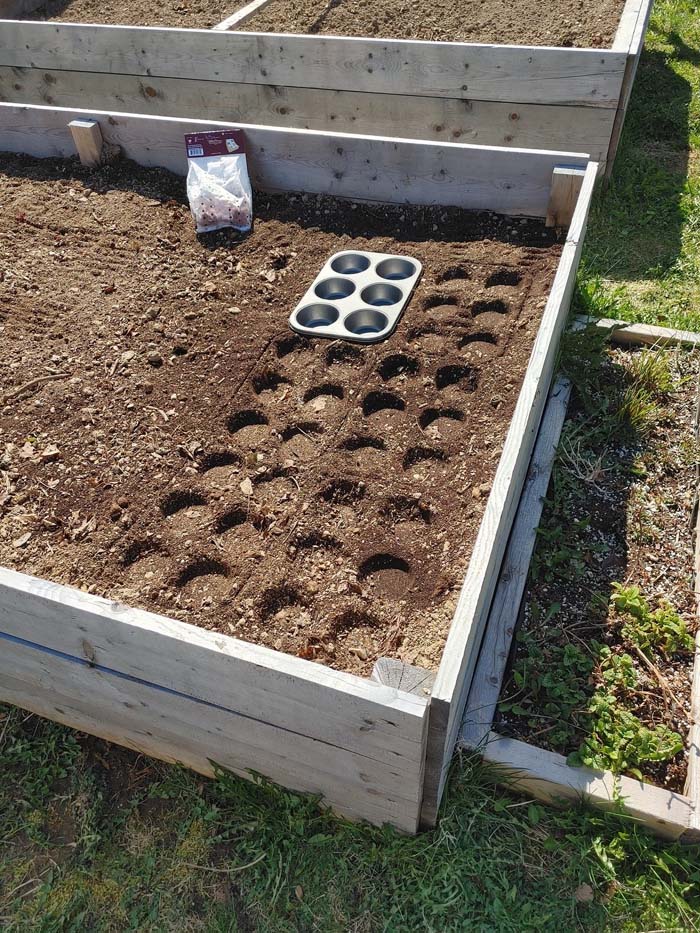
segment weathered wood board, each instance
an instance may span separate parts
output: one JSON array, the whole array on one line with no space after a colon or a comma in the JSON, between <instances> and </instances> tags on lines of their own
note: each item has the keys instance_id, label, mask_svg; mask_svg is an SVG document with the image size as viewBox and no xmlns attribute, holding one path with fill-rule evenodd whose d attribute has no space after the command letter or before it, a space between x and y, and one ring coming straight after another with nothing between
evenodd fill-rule
<instances>
[{"instance_id":1,"label":"weathered wood board","mask_svg":"<svg viewBox=\"0 0 700 933\"><path fill-rule=\"evenodd\" d=\"M607 157L629 60L627 49L576 49L261 33L36 22L1 21L0 100L15 102L239 121L388 136L473 142L489 145L582 151L601 162Z\"/></svg>"},{"instance_id":2,"label":"weathered wood board","mask_svg":"<svg viewBox=\"0 0 700 933\"><path fill-rule=\"evenodd\" d=\"M349 198L395 203L436 204L497 211L510 214L542 217L546 214L553 170L560 160L585 167L587 160L580 154L501 149L438 143L245 125L250 176L256 187L272 191L305 191ZM119 146L124 155L143 165L164 167L178 174L187 174L184 133L222 127L228 124L80 110L0 104L0 139L4 150L38 156L71 157L76 151L67 123L76 119L94 118L99 124L105 143Z\"/></svg>"}]
</instances>

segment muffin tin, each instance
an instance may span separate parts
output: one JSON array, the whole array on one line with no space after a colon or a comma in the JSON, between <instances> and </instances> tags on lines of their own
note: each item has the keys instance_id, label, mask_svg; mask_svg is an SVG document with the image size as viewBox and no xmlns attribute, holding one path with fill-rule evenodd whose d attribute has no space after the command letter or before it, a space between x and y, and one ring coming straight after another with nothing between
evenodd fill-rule
<instances>
[{"instance_id":1,"label":"muffin tin","mask_svg":"<svg viewBox=\"0 0 700 933\"><path fill-rule=\"evenodd\" d=\"M386 339L395 329L422 272L422 264L417 260L407 256L356 250L337 252L330 257L289 318L290 327L296 332L310 336L334 338L364 343L373 343Z\"/></svg>"}]
</instances>

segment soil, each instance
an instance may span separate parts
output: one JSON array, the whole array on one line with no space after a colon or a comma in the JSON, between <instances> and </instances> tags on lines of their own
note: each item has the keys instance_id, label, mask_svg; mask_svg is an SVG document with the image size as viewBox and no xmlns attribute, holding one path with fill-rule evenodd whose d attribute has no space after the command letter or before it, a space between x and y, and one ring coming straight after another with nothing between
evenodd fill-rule
<instances>
[{"instance_id":1,"label":"soil","mask_svg":"<svg viewBox=\"0 0 700 933\"><path fill-rule=\"evenodd\" d=\"M0 294L2 353L0 400L0 564L350 671L368 673L377 657L391 654L433 669L438 663L561 247L541 223L454 210L357 205L308 195L255 196L255 230L244 238L229 231L196 237L181 178L125 163L91 172L74 162L0 157ZM289 331L287 317L330 253L350 247L412 255L423 262L424 275L394 336L373 347L304 338Z\"/></svg>"},{"instance_id":2,"label":"soil","mask_svg":"<svg viewBox=\"0 0 700 933\"><path fill-rule=\"evenodd\" d=\"M623 0L601 0L593 5L582 0L558 0L554 6L544 6L536 0L487 0L465 0L459 3L454 0L387 0L370 4L363 0L272 0L242 26L243 30L359 36L404 39L554 46L608 48L612 46L624 4Z\"/></svg>"},{"instance_id":3,"label":"soil","mask_svg":"<svg viewBox=\"0 0 700 933\"><path fill-rule=\"evenodd\" d=\"M600 0L594 6L581 0L559 0L554 7L544 7L535 0L520 0L514 3L507 0L466 0L462 4L452 0L396 0L391 3L367 3L362 0L273 0L240 28L245 30L313 34L324 34L409 39L554 46L611 48L625 0ZM222 0L114 0L106 7L102 0L51 0L26 18L57 21L172 27L211 28L244 4Z\"/></svg>"},{"instance_id":4,"label":"soil","mask_svg":"<svg viewBox=\"0 0 700 933\"><path fill-rule=\"evenodd\" d=\"M28 19L60 21L66 22L142 26L176 27L209 29L230 16L240 4L235 0L147 0L112 0L108 5L101 0L51 0L24 18Z\"/></svg>"},{"instance_id":5,"label":"soil","mask_svg":"<svg viewBox=\"0 0 700 933\"><path fill-rule=\"evenodd\" d=\"M693 525L697 482L698 445L695 436L695 419L700 369L700 355L686 351L669 351L675 391L664 399L661 414L648 437L633 443L621 437L619 447L605 449L599 463L580 456L576 444L558 453L564 469L583 481L585 498L570 501L570 522L585 521L590 523L584 533L583 570L529 581L523 600L521 628L542 635L543 641L589 645L594 641L609 646L615 654L630 653L639 684L625 696L625 707L651 728L662 724L686 738L689 732L693 652L666 657L662 652L651 655L655 673L621 636L620 621L608 608L613 582L638 587L653 610L666 602L678 612L692 635L698 628L693 583L694 551ZM533 706L531 722L504 712L496 717L496 731L568 754L579 746L561 747L550 741L551 717ZM644 765L644 778L654 784L683 793L688 753L684 750L668 761ZM611 383L628 370L637 351L610 350L607 370ZM583 410L574 394L567 422L582 432L595 430L595 418ZM537 548L535 559L554 567L560 542L549 543L545 534ZM511 678L504 686L501 698L519 700L528 687L518 688ZM547 607L558 607L550 619ZM516 653L527 649L515 642ZM594 673L590 688L596 685L598 675ZM610 381L602 390L609 395Z\"/></svg>"}]
</instances>

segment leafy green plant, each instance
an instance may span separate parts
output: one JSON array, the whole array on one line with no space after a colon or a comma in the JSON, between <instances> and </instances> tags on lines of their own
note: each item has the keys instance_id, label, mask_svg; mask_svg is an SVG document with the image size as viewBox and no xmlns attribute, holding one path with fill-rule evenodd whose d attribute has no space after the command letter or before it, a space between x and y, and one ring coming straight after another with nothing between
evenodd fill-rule
<instances>
[{"instance_id":1,"label":"leafy green plant","mask_svg":"<svg viewBox=\"0 0 700 933\"><path fill-rule=\"evenodd\" d=\"M664 601L658 608L652 611L638 587L613 584L612 606L619 615L626 618L621 631L623 638L633 646L644 652L661 650L666 656L676 654L693 652L694 642L685 622L669 603Z\"/></svg>"},{"instance_id":2,"label":"leafy green plant","mask_svg":"<svg viewBox=\"0 0 700 933\"><path fill-rule=\"evenodd\" d=\"M613 693L606 690L598 690L592 696L587 709L590 715L590 733L576 753L570 756L571 763L582 764L598 769L607 769L617 773L630 773L642 779L641 766L650 762L660 762L670 759L683 749L683 741L680 735L663 725L650 728L642 723L639 718L624 707Z\"/></svg>"},{"instance_id":3,"label":"leafy green plant","mask_svg":"<svg viewBox=\"0 0 700 933\"><path fill-rule=\"evenodd\" d=\"M554 745L568 745L580 735L581 726L580 715L585 716L587 697L585 686L592 673L594 666L593 658L576 645L570 643L558 644L555 633L546 644L539 643L536 638L526 631L519 634L518 639L523 649L518 655L512 675L518 694L498 705L501 712L524 718L532 728L541 724L543 719L551 719L552 725L547 734L549 741Z\"/></svg>"}]
</instances>

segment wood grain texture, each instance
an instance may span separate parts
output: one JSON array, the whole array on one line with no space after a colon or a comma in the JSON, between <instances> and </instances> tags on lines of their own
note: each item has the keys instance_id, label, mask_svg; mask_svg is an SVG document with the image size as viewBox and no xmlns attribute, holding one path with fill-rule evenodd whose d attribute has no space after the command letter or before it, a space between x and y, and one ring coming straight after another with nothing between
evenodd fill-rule
<instances>
[{"instance_id":1,"label":"wood grain texture","mask_svg":"<svg viewBox=\"0 0 700 933\"><path fill-rule=\"evenodd\" d=\"M312 735L325 742L357 750L371 749L376 758L387 761L414 754L415 746L421 743L425 700L361 678L147 612L85 594L78 590L0 568L0 633L52 650L214 705L219 705L252 719L262 717L282 729Z\"/></svg>"},{"instance_id":2,"label":"wood grain texture","mask_svg":"<svg viewBox=\"0 0 700 933\"><path fill-rule=\"evenodd\" d=\"M421 821L424 826L434 825L458 733L486 621L542 414L549 391L561 333L565 324L572 295L598 166L592 162L587 168L578 203L538 332L472 554L431 697L423 809Z\"/></svg>"},{"instance_id":3,"label":"wood grain texture","mask_svg":"<svg viewBox=\"0 0 700 933\"><path fill-rule=\"evenodd\" d=\"M407 771L402 764L380 765L375 760L308 737L285 732L260 719L247 719L227 709L195 701L184 695L162 689L26 643L0 636L0 699L151 756L180 763L208 775L213 772L213 761L241 776L250 777L250 769L295 790L321 794L326 802L342 813L379 824L387 821L408 832L415 831L418 809L420 758Z\"/></svg>"},{"instance_id":4,"label":"wood grain texture","mask_svg":"<svg viewBox=\"0 0 700 933\"><path fill-rule=\"evenodd\" d=\"M553 172L551 189L546 218L546 226L568 229L572 220L585 174L585 170L581 168L570 168L566 166L556 166Z\"/></svg>"},{"instance_id":5,"label":"wood grain texture","mask_svg":"<svg viewBox=\"0 0 700 933\"><path fill-rule=\"evenodd\" d=\"M252 182L261 189L272 191L304 191L355 199L395 203L434 204L490 210L513 215L545 216L553 167L562 159L562 153L469 146L342 134L326 134L314 131L243 125L248 145L248 163ZM228 124L126 114L111 114L94 111L0 104L0 138L3 150L45 157L70 157L76 153L67 125L74 118L95 118L99 123L105 143L119 146L124 155L145 166L161 166L182 175L186 173L187 163L183 141L184 132L221 128ZM585 156L566 153L566 163L586 165Z\"/></svg>"},{"instance_id":6,"label":"wood grain texture","mask_svg":"<svg viewBox=\"0 0 700 933\"><path fill-rule=\"evenodd\" d=\"M140 749L151 755L178 760L202 771L201 764L209 758L240 772L250 768L288 786L321 793L334 804L350 803L353 810L369 819L383 818L407 829L415 829L420 801L427 708L425 698L282 654L8 570L0 569L0 698L129 746L140 735Z\"/></svg>"},{"instance_id":7,"label":"wood grain texture","mask_svg":"<svg viewBox=\"0 0 700 933\"><path fill-rule=\"evenodd\" d=\"M102 154L103 140L99 124L93 120L82 120L78 119L70 121L68 125L81 163L94 168L100 164Z\"/></svg>"},{"instance_id":8,"label":"wood grain texture","mask_svg":"<svg viewBox=\"0 0 700 933\"><path fill-rule=\"evenodd\" d=\"M186 29L7 21L0 22L3 39L0 62L3 66L179 78L395 94L403 94L408 88L413 95L454 97L458 99L557 104L617 108L626 64L626 54L604 50L432 42Z\"/></svg>"},{"instance_id":9,"label":"wood grain texture","mask_svg":"<svg viewBox=\"0 0 700 933\"><path fill-rule=\"evenodd\" d=\"M413 665L407 664L396 658L383 657L378 659L374 666L371 677L376 682L407 692L425 697L429 697L435 677L434 672Z\"/></svg>"},{"instance_id":10,"label":"wood grain texture","mask_svg":"<svg viewBox=\"0 0 700 933\"><path fill-rule=\"evenodd\" d=\"M244 123L253 123L332 132L357 132L366 135L394 135L409 138L523 148L571 149L591 154L593 159L606 157L615 114L610 108L564 107L418 96L413 94L361 94L347 91L155 77L0 66L0 101L82 109L88 103L99 110Z\"/></svg>"},{"instance_id":11,"label":"wood grain texture","mask_svg":"<svg viewBox=\"0 0 700 933\"><path fill-rule=\"evenodd\" d=\"M490 733L528 575L530 564L556 451L564 422L571 390L571 382L560 376L552 386L542 420L505 555L469 692L461 727L459 743L472 748L481 746Z\"/></svg>"},{"instance_id":12,"label":"wood grain texture","mask_svg":"<svg viewBox=\"0 0 700 933\"><path fill-rule=\"evenodd\" d=\"M485 760L497 767L492 774L500 783L549 803L560 804L582 800L602 809L619 810L633 820L639 822L664 839L676 840L689 832L692 813L691 801L685 796L626 777L580 767L569 766L564 756L532 746L524 742L501 737L492 732L482 751Z\"/></svg>"}]
</instances>

